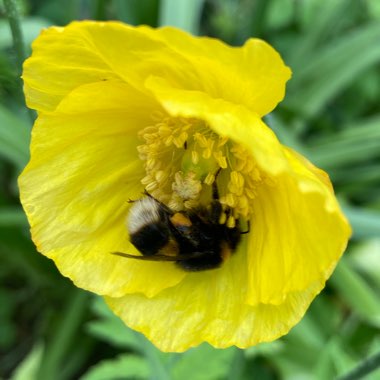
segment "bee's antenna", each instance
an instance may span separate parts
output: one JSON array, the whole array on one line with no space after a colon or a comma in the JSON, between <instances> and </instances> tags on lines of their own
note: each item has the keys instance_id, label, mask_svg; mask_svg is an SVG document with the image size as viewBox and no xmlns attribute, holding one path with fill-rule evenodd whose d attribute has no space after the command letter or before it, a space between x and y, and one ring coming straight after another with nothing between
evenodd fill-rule
<instances>
[{"instance_id":1,"label":"bee's antenna","mask_svg":"<svg viewBox=\"0 0 380 380\"><path fill-rule=\"evenodd\" d=\"M212 186L212 196L214 200L218 200L219 198L219 194L216 181L219 174L222 169L221 167L220 167L215 174L215 178L213 183Z\"/></svg>"}]
</instances>

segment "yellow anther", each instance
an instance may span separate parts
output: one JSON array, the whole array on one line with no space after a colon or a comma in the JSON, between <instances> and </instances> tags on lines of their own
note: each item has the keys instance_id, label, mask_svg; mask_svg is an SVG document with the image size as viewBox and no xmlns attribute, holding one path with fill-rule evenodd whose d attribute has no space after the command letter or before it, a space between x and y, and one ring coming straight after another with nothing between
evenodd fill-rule
<instances>
[{"instance_id":1,"label":"yellow anther","mask_svg":"<svg viewBox=\"0 0 380 380\"><path fill-rule=\"evenodd\" d=\"M250 171L249 176L253 181L260 181L262 179L261 174L257 167L254 167L252 171Z\"/></svg>"},{"instance_id":2,"label":"yellow anther","mask_svg":"<svg viewBox=\"0 0 380 380\"><path fill-rule=\"evenodd\" d=\"M202 156L205 159L209 159L211 156L212 152L210 148L207 148L203 151Z\"/></svg>"},{"instance_id":3,"label":"yellow anther","mask_svg":"<svg viewBox=\"0 0 380 380\"><path fill-rule=\"evenodd\" d=\"M221 150L214 152L213 155L216 160L218 164L222 169L226 169L227 167L227 163L226 158L223 154Z\"/></svg>"},{"instance_id":4,"label":"yellow anther","mask_svg":"<svg viewBox=\"0 0 380 380\"><path fill-rule=\"evenodd\" d=\"M225 224L227 219L227 216L225 212L222 212L219 219L219 223L221 224Z\"/></svg>"},{"instance_id":5,"label":"yellow anther","mask_svg":"<svg viewBox=\"0 0 380 380\"><path fill-rule=\"evenodd\" d=\"M245 170L247 173L253 171L255 168L255 164L254 162L250 160L246 160Z\"/></svg>"},{"instance_id":6,"label":"yellow anther","mask_svg":"<svg viewBox=\"0 0 380 380\"><path fill-rule=\"evenodd\" d=\"M245 191L245 193L248 197L249 198L252 200L253 199L256 197L256 192L252 189L246 188Z\"/></svg>"},{"instance_id":7,"label":"yellow anther","mask_svg":"<svg viewBox=\"0 0 380 380\"><path fill-rule=\"evenodd\" d=\"M192 163L196 165L199 161L199 155L197 151L193 150L191 153L191 157Z\"/></svg>"},{"instance_id":8,"label":"yellow anther","mask_svg":"<svg viewBox=\"0 0 380 380\"><path fill-rule=\"evenodd\" d=\"M180 134L180 138L182 142L182 146L183 146L185 142L188 138L188 133L184 131Z\"/></svg>"},{"instance_id":9,"label":"yellow anther","mask_svg":"<svg viewBox=\"0 0 380 380\"><path fill-rule=\"evenodd\" d=\"M162 182L166 180L169 174L167 171L162 170L158 170L155 174L155 178L158 183Z\"/></svg>"},{"instance_id":10,"label":"yellow anther","mask_svg":"<svg viewBox=\"0 0 380 380\"><path fill-rule=\"evenodd\" d=\"M158 130L158 132L161 137L165 137L171 134L172 133L172 129L166 125L161 125Z\"/></svg>"},{"instance_id":11,"label":"yellow anther","mask_svg":"<svg viewBox=\"0 0 380 380\"><path fill-rule=\"evenodd\" d=\"M152 170L155 166L157 163L155 159L151 158L152 159L148 159L146 163L146 166L148 170Z\"/></svg>"},{"instance_id":12,"label":"yellow anther","mask_svg":"<svg viewBox=\"0 0 380 380\"><path fill-rule=\"evenodd\" d=\"M208 174L204 180L204 183L210 186L212 185L215 180L215 175L211 173L208 173Z\"/></svg>"},{"instance_id":13,"label":"yellow anther","mask_svg":"<svg viewBox=\"0 0 380 380\"><path fill-rule=\"evenodd\" d=\"M188 137L188 134L186 132L182 132L179 136L173 138L174 145L178 148L182 148L184 144Z\"/></svg>"},{"instance_id":14,"label":"yellow anther","mask_svg":"<svg viewBox=\"0 0 380 380\"><path fill-rule=\"evenodd\" d=\"M150 149L148 145L139 145L138 147L137 145L137 150L139 154L145 154L149 153Z\"/></svg>"},{"instance_id":15,"label":"yellow anther","mask_svg":"<svg viewBox=\"0 0 380 380\"><path fill-rule=\"evenodd\" d=\"M240 172L243 171L244 171L245 163L245 161L243 161L239 159L237 160L236 161L234 165L235 170Z\"/></svg>"},{"instance_id":16,"label":"yellow anther","mask_svg":"<svg viewBox=\"0 0 380 380\"><path fill-rule=\"evenodd\" d=\"M150 183L146 185L146 190L150 193L157 188L157 182L155 181L151 181Z\"/></svg>"},{"instance_id":17,"label":"yellow anther","mask_svg":"<svg viewBox=\"0 0 380 380\"><path fill-rule=\"evenodd\" d=\"M204 148L208 146L208 142L207 138L203 135L199 133L195 133L194 135L194 139L198 142L200 146Z\"/></svg>"},{"instance_id":18,"label":"yellow anther","mask_svg":"<svg viewBox=\"0 0 380 380\"><path fill-rule=\"evenodd\" d=\"M230 174L230 178L231 184L236 185L237 185L237 182L238 172L234 171L233 170Z\"/></svg>"},{"instance_id":19,"label":"yellow anther","mask_svg":"<svg viewBox=\"0 0 380 380\"><path fill-rule=\"evenodd\" d=\"M144 137L144 135L152 133L156 133L157 131L157 127L155 126L149 126L145 128L143 129L145 130L140 131L139 134L140 136Z\"/></svg>"},{"instance_id":20,"label":"yellow anther","mask_svg":"<svg viewBox=\"0 0 380 380\"><path fill-rule=\"evenodd\" d=\"M240 209L248 209L248 205L249 206L247 197L244 195L243 195L239 197L239 204L238 204Z\"/></svg>"},{"instance_id":21,"label":"yellow anther","mask_svg":"<svg viewBox=\"0 0 380 380\"><path fill-rule=\"evenodd\" d=\"M151 175L148 175L144 177L143 178L141 181L142 184L145 185L146 185L152 181L154 180L152 179Z\"/></svg>"},{"instance_id":22,"label":"yellow anther","mask_svg":"<svg viewBox=\"0 0 380 380\"><path fill-rule=\"evenodd\" d=\"M234 228L236 225L236 221L234 217L233 216L229 216L227 220L227 224L226 222L227 227L232 228Z\"/></svg>"},{"instance_id":23,"label":"yellow anther","mask_svg":"<svg viewBox=\"0 0 380 380\"><path fill-rule=\"evenodd\" d=\"M224 146L228 141L230 139L226 136L219 136L218 145L216 146L220 147Z\"/></svg>"},{"instance_id":24,"label":"yellow anther","mask_svg":"<svg viewBox=\"0 0 380 380\"><path fill-rule=\"evenodd\" d=\"M184 203L185 208L188 209L194 209L199 206L199 202L195 200L193 200L189 199L191 200L186 200Z\"/></svg>"},{"instance_id":25,"label":"yellow anther","mask_svg":"<svg viewBox=\"0 0 380 380\"><path fill-rule=\"evenodd\" d=\"M228 206L233 208L235 205L236 204L234 195L230 193L225 197L225 201Z\"/></svg>"},{"instance_id":26,"label":"yellow anther","mask_svg":"<svg viewBox=\"0 0 380 380\"><path fill-rule=\"evenodd\" d=\"M170 146L172 144L173 140L173 136L172 135L168 136L165 140L165 144L166 146Z\"/></svg>"}]
</instances>

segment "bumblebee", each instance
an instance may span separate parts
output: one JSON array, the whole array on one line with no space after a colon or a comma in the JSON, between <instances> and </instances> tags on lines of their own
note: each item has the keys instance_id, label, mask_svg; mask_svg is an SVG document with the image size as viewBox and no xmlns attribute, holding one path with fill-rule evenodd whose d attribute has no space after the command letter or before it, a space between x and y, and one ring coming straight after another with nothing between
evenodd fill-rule
<instances>
[{"instance_id":1,"label":"bumblebee","mask_svg":"<svg viewBox=\"0 0 380 380\"><path fill-rule=\"evenodd\" d=\"M249 232L240 232L239 221L236 221L235 227L231 228L219 223L220 218L223 211L219 198L216 182L214 182L212 192L213 198L209 208L202 206L193 210L176 212L150 195L145 190L145 198L135 201L129 212L127 224L131 243L141 252L142 257L121 252L112 252L116 255L141 260L174 262L183 270L192 272L212 269L220 267L225 260L235 251L243 233ZM228 209L224 211L228 214L232 210Z\"/></svg>"}]
</instances>

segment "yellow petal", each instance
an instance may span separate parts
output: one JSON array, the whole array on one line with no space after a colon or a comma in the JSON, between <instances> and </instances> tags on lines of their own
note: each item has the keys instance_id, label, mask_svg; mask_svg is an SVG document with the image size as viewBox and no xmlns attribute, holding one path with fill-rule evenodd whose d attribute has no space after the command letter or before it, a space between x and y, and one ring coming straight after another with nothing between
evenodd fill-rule
<instances>
[{"instance_id":1,"label":"yellow petal","mask_svg":"<svg viewBox=\"0 0 380 380\"><path fill-rule=\"evenodd\" d=\"M23 76L28 106L38 110L51 111L73 89L83 84L108 80L122 79L138 89L143 90L144 81L151 74L168 80L174 87L203 92L216 99L221 98L237 104L243 104L260 115L270 112L284 96L285 84L290 76L290 71L284 64L277 52L263 41L257 40L250 40L242 47L233 48L211 38L196 38L173 28L165 28L159 31L145 27L135 28L117 22L99 23L87 21L72 23L64 28L49 28L34 42L32 57L25 62Z\"/></svg>"},{"instance_id":2,"label":"yellow petal","mask_svg":"<svg viewBox=\"0 0 380 380\"><path fill-rule=\"evenodd\" d=\"M350 226L341 211L332 191L330 183L326 184L327 176L322 174L320 170L315 168L309 163L305 166L306 159L300 160L298 155L293 153L290 149L284 149L293 170L274 179L273 183L264 185L258 189L258 194L253 204L254 209L247 250L249 259L248 267L251 274L249 278L250 286L246 301L253 305L260 303L273 304L281 304L289 293L302 291L316 281L327 280L346 247L347 241L351 233Z\"/></svg>"},{"instance_id":3,"label":"yellow petal","mask_svg":"<svg viewBox=\"0 0 380 380\"><path fill-rule=\"evenodd\" d=\"M118 298L106 297L106 301L114 312L130 327L143 333L162 351L181 352L191 347L196 346L205 341L218 348L224 348L234 345L241 348L246 348L259 343L271 341L287 333L302 317L311 301L324 285L323 281L312 284L302 291L288 294L281 305L267 305L261 304L254 306L246 305L245 300L248 288L246 258L243 246L220 270L188 275L180 284L172 288L165 290L155 297L150 299L139 294L129 295Z\"/></svg>"},{"instance_id":4,"label":"yellow petal","mask_svg":"<svg viewBox=\"0 0 380 380\"><path fill-rule=\"evenodd\" d=\"M149 88L169 114L173 116L181 116L200 119L206 121L215 132L221 136L227 136L236 142L241 143L249 150L260 168L264 171L273 175L280 173L289 169L287 160L280 143L275 135L262 121L258 116L244 107L232 104L221 99L213 99L205 93L194 91L189 91L179 90L172 87L165 81L156 77L150 77L145 84Z\"/></svg>"},{"instance_id":5,"label":"yellow petal","mask_svg":"<svg viewBox=\"0 0 380 380\"><path fill-rule=\"evenodd\" d=\"M39 36L33 44L33 55L25 62L23 71L24 89L28 106L41 111L52 111L68 93L80 85L111 80L123 80L142 91L145 78L150 73L167 73L180 82L186 79L190 68L178 55L166 47L163 42L151 38L137 29L121 23L113 22L101 23L103 22L82 21L84 22L74 22L63 28L53 27L46 30Z\"/></svg>"},{"instance_id":6,"label":"yellow petal","mask_svg":"<svg viewBox=\"0 0 380 380\"><path fill-rule=\"evenodd\" d=\"M83 84L108 80L116 80L118 77L84 38L78 31L74 23L72 28L52 27L42 32L32 45L33 53L31 57L25 61L23 69L24 90L28 107L38 110L47 111L52 111L67 94L77 87Z\"/></svg>"},{"instance_id":7,"label":"yellow petal","mask_svg":"<svg viewBox=\"0 0 380 380\"><path fill-rule=\"evenodd\" d=\"M129 242L125 221L130 205L127 200L141 198L143 189L140 180L144 174L141 162L138 158L136 147L139 143L137 131L151 122L151 113L155 111L148 99L141 103L141 94L120 83L104 82L98 84L83 85L66 96L54 113L41 115L33 129L31 148L31 160L19 179L21 200L30 222L33 240L42 253L53 259L63 274L69 277L80 287L102 294L117 296L131 292L142 291L151 296L179 282L186 275L174 266L160 263L144 263L111 255L112 251L136 252ZM151 278L159 270L163 277L147 283L146 278ZM97 100L90 102L95 93ZM143 110L142 103L149 107Z\"/></svg>"},{"instance_id":8,"label":"yellow petal","mask_svg":"<svg viewBox=\"0 0 380 380\"><path fill-rule=\"evenodd\" d=\"M149 36L159 36L168 46L182 57L191 63L192 68L203 87L187 86L181 88L186 89L202 90L214 98L219 98L227 100L233 103L244 105L251 110L262 116L272 111L283 98L285 93L285 85L291 74L290 68L286 67L279 54L267 43L258 39L250 39L241 47L231 47L216 39L204 37L194 37L183 31L170 27L166 27L155 31L150 28L145 29ZM190 73L189 80L193 80Z\"/></svg>"}]
</instances>

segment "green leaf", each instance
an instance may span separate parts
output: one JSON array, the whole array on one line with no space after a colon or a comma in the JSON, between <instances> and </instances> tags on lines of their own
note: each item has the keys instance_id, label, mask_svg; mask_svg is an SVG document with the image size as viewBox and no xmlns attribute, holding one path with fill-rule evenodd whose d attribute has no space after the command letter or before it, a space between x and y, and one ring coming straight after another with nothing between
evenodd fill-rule
<instances>
[{"instance_id":1,"label":"green leaf","mask_svg":"<svg viewBox=\"0 0 380 380\"><path fill-rule=\"evenodd\" d=\"M357 362L347 351L343 341L342 343L342 338L337 336L333 338L333 339L330 343L330 349L331 359L337 374L341 374L347 371L348 368L353 368Z\"/></svg>"},{"instance_id":2,"label":"green leaf","mask_svg":"<svg viewBox=\"0 0 380 380\"><path fill-rule=\"evenodd\" d=\"M356 246L352 249L348 259L353 266L362 272L366 274L376 283L380 291L380 238L375 238L371 240L367 240Z\"/></svg>"},{"instance_id":3,"label":"green leaf","mask_svg":"<svg viewBox=\"0 0 380 380\"><path fill-rule=\"evenodd\" d=\"M101 340L105 341L114 346L124 348L132 348L137 351L141 351L140 343L136 335L137 333L130 329L109 309L104 300L100 297L94 297L91 306L92 311L100 318L87 323L86 326L87 331L93 336L95 336Z\"/></svg>"},{"instance_id":4,"label":"green leaf","mask_svg":"<svg viewBox=\"0 0 380 380\"><path fill-rule=\"evenodd\" d=\"M297 42L293 44L293 48L290 53L287 60L293 69L301 68L306 64L308 59L315 51L319 51L318 46L336 27L338 23L342 21L342 12L346 11L352 4L355 0L337 0L331 1L309 0L298 4L298 10L300 16L300 20L303 31L302 35L299 35ZM317 13L319 17L315 17Z\"/></svg>"},{"instance_id":5,"label":"green leaf","mask_svg":"<svg viewBox=\"0 0 380 380\"><path fill-rule=\"evenodd\" d=\"M323 350L320 351L320 355L316 357L316 362L312 372L315 376L316 379L331 379L336 378L336 374L340 373L346 369L354 366L356 362L351 356L347 354L345 347L342 341L340 336L335 336L329 341L325 344Z\"/></svg>"},{"instance_id":6,"label":"green leaf","mask_svg":"<svg viewBox=\"0 0 380 380\"><path fill-rule=\"evenodd\" d=\"M368 186L372 184L377 185L380 181L380 161L379 163L361 164L357 166L348 166L344 168L339 168L329 169L329 175L333 178L333 182L339 181L340 185L339 192L365 192ZM355 177L355 181L351 180Z\"/></svg>"},{"instance_id":7,"label":"green leaf","mask_svg":"<svg viewBox=\"0 0 380 380\"><path fill-rule=\"evenodd\" d=\"M161 0L160 4L159 23L161 26L165 25L169 25L177 27L196 35L199 33L200 18L204 0Z\"/></svg>"},{"instance_id":8,"label":"green leaf","mask_svg":"<svg viewBox=\"0 0 380 380\"><path fill-rule=\"evenodd\" d=\"M18 226L2 225L0 229L0 258L2 262L2 266L6 265L9 267L22 274L25 279L34 286L48 286L55 279L57 275L52 262L36 252L34 245L28 235Z\"/></svg>"},{"instance_id":9,"label":"green leaf","mask_svg":"<svg viewBox=\"0 0 380 380\"><path fill-rule=\"evenodd\" d=\"M316 51L313 55L309 55L308 63L294 71L294 77L289 83L287 99L286 97L284 104L291 108L303 113L306 117L312 117L319 113L326 104L363 72L380 61L380 27L379 23L371 23L361 28L349 33L338 39L334 39L326 48Z\"/></svg>"},{"instance_id":10,"label":"green leaf","mask_svg":"<svg viewBox=\"0 0 380 380\"><path fill-rule=\"evenodd\" d=\"M24 211L19 207L15 206L8 206L6 207L0 207L0 227L3 226L27 226L28 224Z\"/></svg>"},{"instance_id":11,"label":"green leaf","mask_svg":"<svg viewBox=\"0 0 380 380\"><path fill-rule=\"evenodd\" d=\"M340 295L354 312L364 321L376 327L380 327L380 296L374 292L374 291L361 275L359 275L350 265L344 257L338 265L333 275L330 280L330 282Z\"/></svg>"},{"instance_id":12,"label":"green leaf","mask_svg":"<svg viewBox=\"0 0 380 380\"><path fill-rule=\"evenodd\" d=\"M0 104L0 155L8 159L15 164L20 171L25 166L29 158L30 129L27 123L23 120L15 116L2 106Z\"/></svg>"},{"instance_id":13,"label":"green leaf","mask_svg":"<svg viewBox=\"0 0 380 380\"><path fill-rule=\"evenodd\" d=\"M191 380L203 380L207 377L208 380L225 378L232 363L235 355L235 349L233 348L221 350L216 349L207 344L202 344L202 345L192 349L182 354L180 359L172 368L173 379L180 380L188 378L191 373Z\"/></svg>"},{"instance_id":14,"label":"green leaf","mask_svg":"<svg viewBox=\"0 0 380 380\"><path fill-rule=\"evenodd\" d=\"M21 26L21 30L24 37L24 41L26 46L30 46L32 42L40 33L42 29L47 27L51 25L51 22L43 18L37 17L27 17L22 20ZM9 48L12 44L12 36L10 30L9 25L7 20L3 19L4 20L0 20L0 49Z\"/></svg>"},{"instance_id":15,"label":"green leaf","mask_svg":"<svg viewBox=\"0 0 380 380\"><path fill-rule=\"evenodd\" d=\"M0 313L0 351L5 352L11 348L16 342L16 337L18 336L17 325L13 318L17 311L15 310L17 302L14 298L12 293L5 287L0 287L0 306L1 304Z\"/></svg>"},{"instance_id":16,"label":"green leaf","mask_svg":"<svg viewBox=\"0 0 380 380\"><path fill-rule=\"evenodd\" d=\"M43 356L43 347L41 343L37 343L19 365L13 373L10 380L40 380L37 373Z\"/></svg>"},{"instance_id":17,"label":"green leaf","mask_svg":"<svg viewBox=\"0 0 380 380\"><path fill-rule=\"evenodd\" d=\"M146 360L138 356L130 354L123 354L114 359L101 361L90 369L87 373L80 378L80 380L105 380L138 379L145 379L149 378L150 372L149 366Z\"/></svg>"},{"instance_id":18,"label":"green leaf","mask_svg":"<svg viewBox=\"0 0 380 380\"><path fill-rule=\"evenodd\" d=\"M380 148L380 117L376 116L368 120L363 120L357 121L351 125L347 125L342 131L331 135L315 138L310 141L310 146L308 149L308 153L312 160L316 164L328 169L356 163L360 163L379 156Z\"/></svg>"},{"instance_id":19,"label":"green leaf","mask_svg":"<svg viewBox=\"0 0 380 380\"><path fill-rule=\"evenodd\" d=\"M344 204L343 209L344 213L348 218L353 229L353 237L358 239L361 238L367 238L376 237L380 236L380 212L372 210L345 205Z\"/></svg>"},{"instance_id":20,"label":"green leaf","mask_svg":"<svg viewBox=\"0 0 380 380\"><path fill-rule=\"evenodd\" d=\"M157 25L158 9L158 0L113 0L114 5L116 14L118 18L122 21L126 22L133 25L143 24L147 24L153 26Z\"/></svg>"},{"instance_id":21,"label":"green leaf","mask_svg":"<svg viewBox=\"0 0 380 380\"><path fill-rule=\"evenodd\" d=\"M380 2L377 0L365 0L366 6L367 4L369 14L370 14L373 19L380 20Z\"/></svg>"},{"instance_id":22,"label":"green leaf","mask_svg":"<svg viewBox=\"0 0 380 380\"><path fill-rule=\"evenodd\" d=\"M101 297L95 297L92 304L92 310L100 319L87 323L86 327L90 334L117 347L132 349L140 354L144 355L152 373L157 380L167 378L171 361L176 358L176 354L165 354L160 351L141 334L130 329L111 311Z\"/></svg>"},{"instance_id":23,"label":"green leaf","mask_svg":"<svg viewBox=\"0 0 380 380\"><path fill-rule=\"evenodd\" d=\"M273 0L269 2L268 1L269 5L267 10L267 14L266 27L269 29L275 29L283 27L291 23L293 19L294 15L294 11L295 5L294 1L290 0Z\"/></svg>"},{"instance_id":24,"label":"green leaf","mask_svg":"<svg viewBox=\"0 0 380 380\"><path fill-rule=\"evenodd\" d=\"M74 344L74 339L82 323L85 316L89 294L84 291L77 289L75 289L67 299L66 304L63 308L64 312L63 312L54 332L53 336L45 347L40 367L38 371L38 379L60 379L61 368L64 366L64 359L70 355L70 347Z\"/></svg>"}]
</instances>

